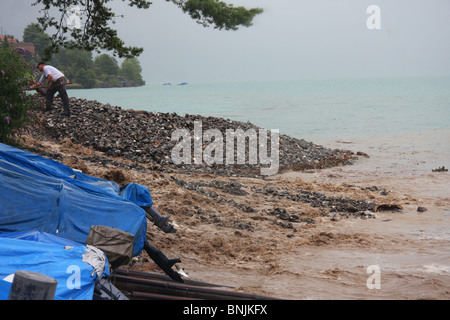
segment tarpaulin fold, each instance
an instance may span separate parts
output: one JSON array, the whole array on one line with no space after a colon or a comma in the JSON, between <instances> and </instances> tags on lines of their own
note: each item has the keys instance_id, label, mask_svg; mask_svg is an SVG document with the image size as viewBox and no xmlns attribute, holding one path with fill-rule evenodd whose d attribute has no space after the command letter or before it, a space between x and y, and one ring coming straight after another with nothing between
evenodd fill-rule
<instances>
[{"instance_id":1,"label":"tarpaulin fold","mask_svg":"<svg viewBox=\"0 0 450 320\"><path fill-rule=\"evenodd\" d=\"M85 243L91 227L95 225L103 225L119 229L131 233L135 238L133 255L137 255L143 250L146 239L146 212L141 206L152 206L151 192L145 187L134 183L126 186L120 187L114 182L87 175L73 169L59 162L0 143L0 233L31 231L35 230L47 233L80 243Z\"/></svg>"},{"instance_id":2,"label":"tarpaulin fold","mask_svg":"<svg viewBox=\"0 0 450 320\"><path fill-rule=\"evenodd\" d=\"M1 259L0 268L0 300L6 300L8 297L14 273L18 270L33 271L54 278L58 282L56 287L55 300L92 300L96 282L102 277L109 276L109 266L106 258L103 258L104 264L101 272L97 261L102 261L99 259L95 260L96 256L87 258L86 255L91 254L91 249L87 246L59 237L41 232L21 232L5 234L0 234L0 255Z\"/></svg>"}]
</instances>

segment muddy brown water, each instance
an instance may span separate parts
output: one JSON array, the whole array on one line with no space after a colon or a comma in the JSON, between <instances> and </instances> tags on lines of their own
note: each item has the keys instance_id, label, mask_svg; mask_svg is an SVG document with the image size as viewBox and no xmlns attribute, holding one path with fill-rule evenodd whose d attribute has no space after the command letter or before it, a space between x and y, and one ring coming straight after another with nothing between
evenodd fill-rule
<instances>
[{"instance_id":1,"label":"muddy brown water","mask_svg":"<svg viewBox=\"0 0 450 320\"><path fill-rule=\"evenodd\" d=\"M395 190L404 196L402 213L378 213L377 218L364 221L358 220L345 220L331 227L345 233L359 232L370 235L376 240L368 246L338 246L331 249L322 247L311 250L299 250L298 254L292 262L292 269L301 274L296 285L303 288L298 294L297 298L374 299L450 299L450 174L446 172L433 172L434 169L450 165L450 132L445 129L386 137L333 142L337 148L346 145L353 150L367 153L369 158L361 158L355 165L342 168L335 168L310 174L299 174L304 179L314 179L324 181L345 182L368 186L372 185L383 186L388 190ZM367 281L374 284L369 277L376 274L369 267L378 265L380 288L368 289ZM418 205L429 209L424 212L417 212Z\"/></svg>"},{"instance_id":2,"label":"muddy brown water","mask_svg":"<svg viewBox=\"0 0 450 320\"><path fill-rule=\"evenodd\" d=\"M436 130L388 137L380 137L367 139L337 140L323 143L327 146L365 152L369 157L361 157L354 165L304 173L292 172L281 174L278 178L326 182L337 184L352 184L362 186L376 185L389 191L394 190L399 194L403 209L399 212L376 212L376 219L346 219L321 226L323 231L358 241L335 241L332 237L326 245L300 245L285 254L278 252L273 272L261 274L251 267L243 268L237 273L226 268L213 270L199 265L193 274L219 283L224 282L243 286L248 291L255 291L286 299L450 299L450 172L433 172L437 167L450 167L450 130ZM419 206L427 207L427 212L417 212Z\"/></svg>"}]
</instances>

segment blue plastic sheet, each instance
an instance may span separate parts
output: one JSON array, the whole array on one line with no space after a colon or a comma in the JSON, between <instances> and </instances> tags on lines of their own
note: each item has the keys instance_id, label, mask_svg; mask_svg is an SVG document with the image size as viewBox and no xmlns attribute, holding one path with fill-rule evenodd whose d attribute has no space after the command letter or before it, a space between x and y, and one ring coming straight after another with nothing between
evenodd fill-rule
<instances>
[{"instance_id":1,"label":"blue plastic sheet","mask_svg":"<svg viewBox=\"0 0 450 320\"><path fill-rule=\"evenodd\" d=\"M64 246L71 246L73 247L78 246L82 246L83 244L53 235L44 232L38 231L26 231L24 232L20 232L8 233L0 234L0 238L8 238L25 240L52 244Z\"/></svg>"},{"instance_id":2,"label":"blue plastic sheet","mask_svg":"<svg viewBox=\"0 0 450 320\"><path fill-rule=\"evenodd\" d=\"M58 281L55 296L55 300L92 300L95 285L99 278L93 266L86 262L83 256L87 252L87 247L72 241L52 235L34 231L32 232L16 233L4 234L0 235L0 255L1 259L0 268L0 300L7 300L12 283L3 279L10 277L19 270L33 271L53 278ZM109 276L109 269L107 261L102 276Z\"/></svg>"},{"instance_id":3,"label":"blue plastic sheet","mask_svg":"<svg viewBox=\"0 0 450 320\"><path fill-rule=\"evenodd\" d=\"M113 182L86 175L56 161L0 143L0 234L5 233L36 230L55 235L80 243L85 243L91 227L95 225L103 225L113 227L133 234L135 238L133 255L138 255L143 249L146 238L146 212L140 206L153 206L150 191L145 187L135 184L131 184L121 188Z\"/></svg>"},{"instance_id":4,"label":"blue plastic sheet","mask_svg":"<svg viewBox=\"0 0 450 320\"><path fill-rule=\"evenodd\" d=\"M119 193L122 198L132 202L142 207L150 207L152 206L152 202L150 192L148 188L144 187L141 185L135 183L131 183L121 188Z\"/></svg>"}]
</instances>

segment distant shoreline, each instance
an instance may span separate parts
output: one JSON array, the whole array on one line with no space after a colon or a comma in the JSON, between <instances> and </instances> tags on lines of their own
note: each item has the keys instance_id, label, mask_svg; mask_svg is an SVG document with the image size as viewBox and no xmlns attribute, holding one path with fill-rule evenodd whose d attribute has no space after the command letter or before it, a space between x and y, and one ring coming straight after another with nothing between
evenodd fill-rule
<instances>
[{"instance_id":1,"label":"distant shoreline","mask_svg":"<svg viewBox=\"0 0 450 320\"><path fill-rule=\"evenodd\" d=\"M142 87L140 86L121 86L103 87L96 87L88 88L80 86L70 86L70 85L65 88L70 89L78 90L82 89L84 90L97 89L104 89L121 88L133 88Z\"/></svg>"},{"instance_id":2,"label":"distant shoreline","mask_svg":"<svg viewBox=\"0 0 450 320\"><path fill-rule=\"evenodd\" d=\"M81 85L77 83L71 83L73 84L67 86L67 89L94 89L113 88L121 88L140 87L145 86L145 82L141 85L135 85L134 83L130 82L126 82L119 86L106 83L102 83L98 84L95 86L90 88L84 87Z\"/></svg>"}]
</instances>

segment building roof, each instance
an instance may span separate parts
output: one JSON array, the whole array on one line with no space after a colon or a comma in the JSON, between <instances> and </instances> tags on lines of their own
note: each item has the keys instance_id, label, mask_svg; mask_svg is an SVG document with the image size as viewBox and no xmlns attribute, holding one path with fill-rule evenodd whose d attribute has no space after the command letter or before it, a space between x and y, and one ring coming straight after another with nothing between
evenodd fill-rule
<instances>
[{"instance_id":1,"label":"building roof","mask_svg":"<svg viewBox=\"0 0 450 320\"><path fill-rule=\"evenodd\" d=\"M6 35L0 35L0 42L4 42L5 40L5 38L17 48L21 48L32 54L34 57L35 53L35 47L33 43L26 42L22 42L15 38L6 37Z\"/></svg>"},{"instance_id":2,"label":"building roof","mask_svg":"<svg viewBox=\"0 0 450 320\"><path fill-rule=\"evenodd\" d=\"M35 55L35 47L33 43L30 43L20 42L15 44L15 47L22 48L27 51L31 53L33 55Z\"/></svg>"},{"instance_id":3,"label":"building roof","mask_svg":"<svg viewBox=\"0 0 450 320\"><path fill-rule=\"evenodd\" d=\"M19 40L15 38L13 38L7 37L8 42L15 43L19 43ZM0 41L2 42L6 41L5 40L6 35L0 35Z\"/></svg>"}]
</instances>

